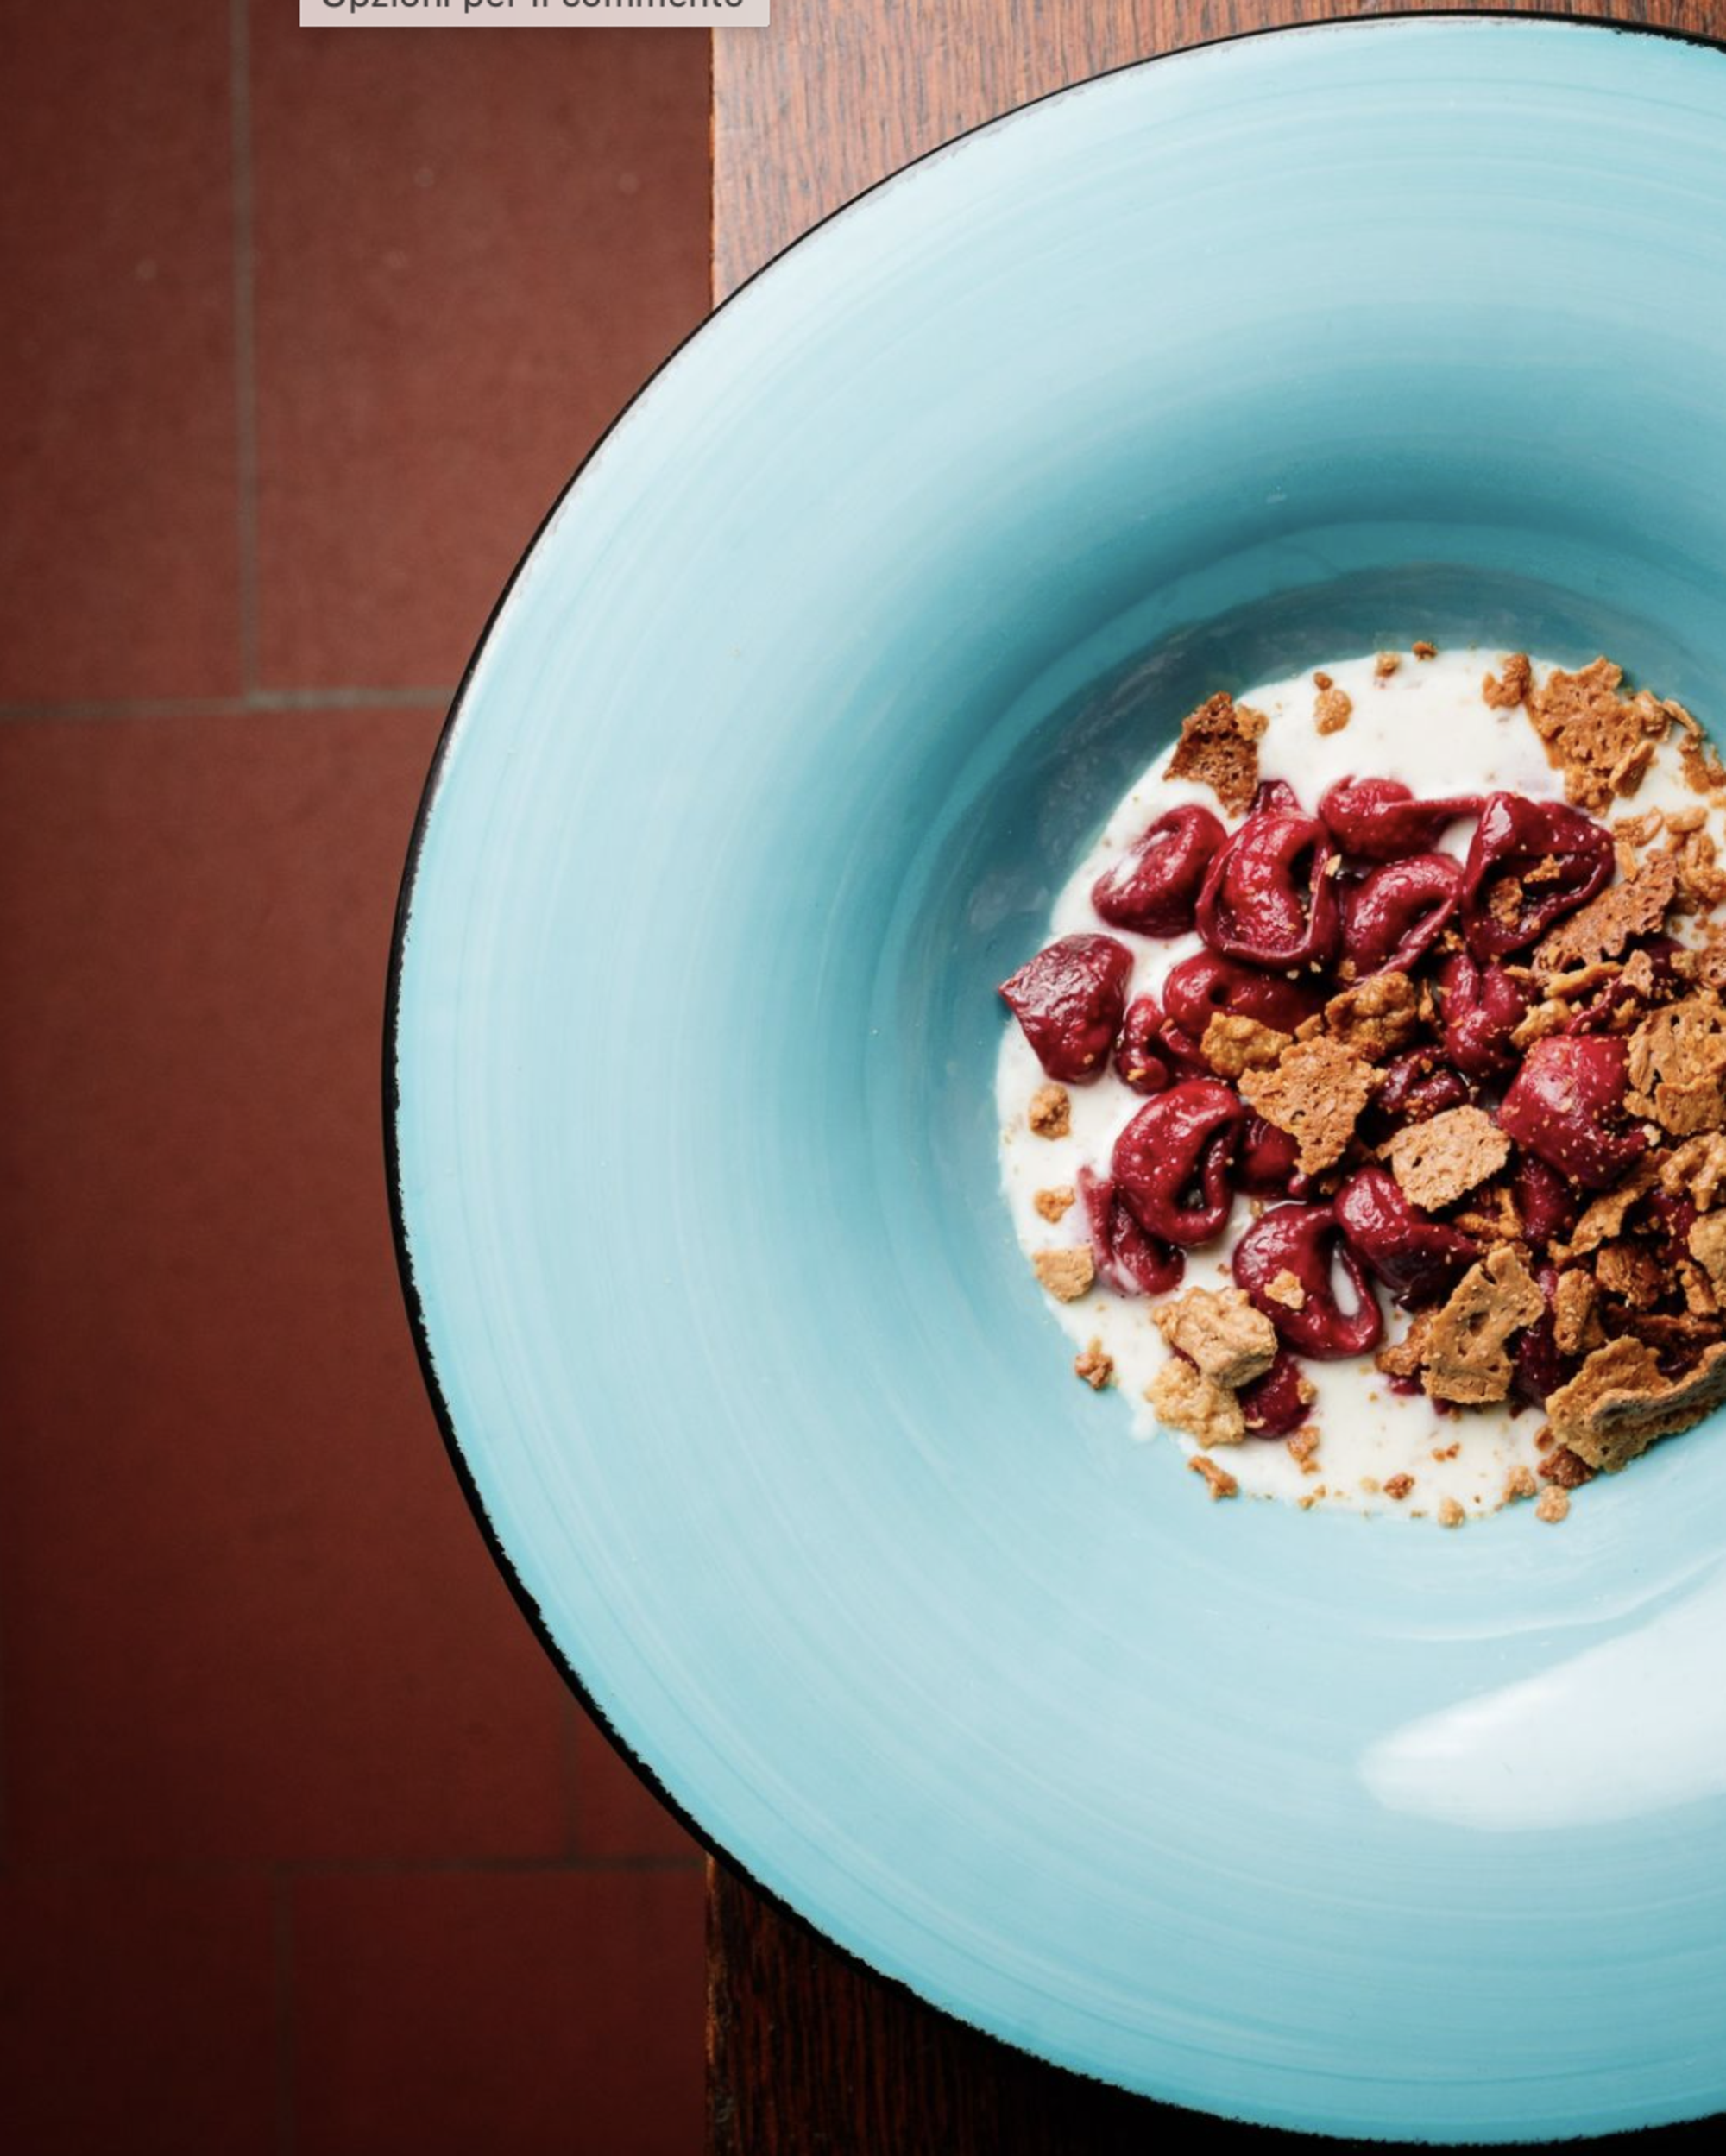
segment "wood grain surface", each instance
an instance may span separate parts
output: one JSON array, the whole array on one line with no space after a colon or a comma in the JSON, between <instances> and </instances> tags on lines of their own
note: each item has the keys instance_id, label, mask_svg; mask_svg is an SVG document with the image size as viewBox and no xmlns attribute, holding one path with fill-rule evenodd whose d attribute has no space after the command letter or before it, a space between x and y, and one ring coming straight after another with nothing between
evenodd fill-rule
<instances>
[{"instance_id":1,"label":"wood grain surface","mask_svg":"<svg viewBox=\"0 0 1726 2156\"><path fill-rule=\"evenodd\" d=\"M915 156L1014 105L1090 75L1155 54L1255 29L1352 16L1414 11L1414 5L1342 7L1316 0L776 0L771 31L721 33L714 39L714 292L720 299L816 221ZM848 1960L717 1863L709 1866L709 2156L1117 2156L1146 2148L1172 2125L1212 2148L1282 2142L1330 2149L1385 2145L1323 2143L1183 2115L1042 2065L941 2015ZM1726 37L1726 0L1575 0L1565 12ZM1565 2145L1570 2152L1633 2143L1641 2156L1713 2131L1704 2127Z\"/></svg>"}]
</instances>

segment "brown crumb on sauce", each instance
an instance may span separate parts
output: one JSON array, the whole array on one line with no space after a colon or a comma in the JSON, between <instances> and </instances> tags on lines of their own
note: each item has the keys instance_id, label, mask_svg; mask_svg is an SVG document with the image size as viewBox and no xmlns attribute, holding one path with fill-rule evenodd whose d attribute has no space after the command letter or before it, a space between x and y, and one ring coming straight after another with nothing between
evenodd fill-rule
<instances>
[{"instance_id":1,"label":"brown crumb on sauce","mask_svg":"<svg viewBox=\"0 0 1726 2156\"><path fill-rule=\"evenodd\" d=\"M1691 1428L1726 1399L1726 1341L1709 1346L1689 1372L1672 1379L1663 1375L1654 1351L1641 1340L1622 1336L1591 1353L1572 1379L1549 1396L1547 1409L1555 1438L1587 1466L1608 1472L1618 1472L1657 1438Z\"/></svg>"},{"instance_id":2,"label":"brown crumb on sauce","mask_svg":"<svg viewBox=\"0 0 1726 2156\"><path fill-rule=\"evenodd\" d=\"M1383 1493L1396 1502L1403 1501L1415 1488L1415 1477L1407 1472L1398 1472L1385 1479L1383 1485Z\"/></svg>"},{"instance_id":3,"label":"brown crumb on sauce","mask_svg":"<svg viewBox=\"0 0 1726 2156\"><path fill-rule=\"evenodd\" d=\"M1539 1487L1535 1476L1528 1466L1519 1463L1509 1470L1504 1485L1502 1502L1508 1504L1534 1497Z\"/></svg>"},{"instance_id":4,"label":"brown crumb on sauce","mask_svg":"<svg viewBox=\"0 0 1726 2156\"><path fill-rule=\"evenodd\" d=\"M1533 683L1532 667L1528 654L1518 652L1510 654L1502 661L1499 676L1488 672L1482 683L1482 698L1490 707L1504 709L1513 709L1525 701Z\"/></svg>"},{"instance_id":5,"label":"brown crumb on sauce","mask_svg":"<svg viewBox=\"0 0 1726 2156\"><path fill-rule=\"evenodd\" d=\"M1534 963L1540 973L1553 973L1592 966L1619 956L1632 940L1659 932L1679 892L1679 866L1672 855L1661 854L1645 860L1628 880L1609 887L1551 930L1537 947Z\"/></svg>"},{"instance_id":6,"label":"brown crumb on sauce","mask_svg":"<svg viewBox=\"0 0 1726 2156\"><path fill-rule=\"evenodd\" d=\"M1631 1114L1649 1118L1673 1136L1688 1137L1718 1128L1726 1119L1726 1010L1717 995L1709 991L1664 1006L1646 1016L1628 1043L1627 1108Z\"/></svg>"},{"instance_id":7,"label":"brown crumb on sauce","mask_svg":"<svg viewBox=\"0 0 1726 2156\"><path fill-rule=\"evenodd\" d=\"M1597 1470L1566 1447L1553 1446L1546 1453L1540 1468L1540 1476L1548 1485L1567 1490L1582 1487L1596 1478Z\"/></svg>"},{"instance_id":8,"label":"brown crumb on sauce","mask_svg":"<svg viewBox=\"0 0 1726 2156\"><path fill-rule=\"evenodd\" d=\"M1317 1456L1321 1434L1312 1426L1306 1426L1291 1434L1286 1441L1286 1448L1300 1466L1303 1474L1317 1473L1320 1470Z\"/></svg>"},{"instance_id":9,"label":"brown crumb on sauce","mask_svg":"<svg viewBox=\"0 0 1726 2156\"><path fill-rule=\"evenodd\" d=\"M1409 975L1396 970L1387 970L1339 993L1327 1001L1323 1014L1326 1029L1343 1045L1370 1062L1380 1062L1396 1054L1413 1039L1420 1026L1418 999Z\"/></svg>"},{"instance_id":10,"label":"brown crumb on sauce","mask_svg":"<svg viewBox=\"0 0 1726 2156\"><path fill-rule=\"evenodd\" d=\"M1692 1259L1680 1259L1676 1269L1689 1314L1700 1316L1717 1316L1720 1310L1719 1293L1708 1273Z\"/></svg>"},{"instance_id":11,"label":"brown crumb on sauce","mask_svg":"<svg viewBox=\"0 0 1726 2156\"><path fill-rule=\"evenodd\" d=\"M1068 1137L1071 1132L1070 1097L1065 1087L1051 1082L1039 1087L1030 1099L1027 1119L1029 1127L1035 1135L1051 1140Z\"/></svg>"},{"instance_id":12,"label":"brown crumb on sauce","mask_svg":"<svg viewBox=\"0 0 1726 2156\"><path fill-rule=\"evenodd\" d=\"M1210 1497L1214 1501L1237 1497L1239 1491L1239 1484L1234 1476L1202 1454L1189 1457L1188 1467L1201 1476L1206 1484Z\"/></svg>"},{"instance_id":13,"label":"brown crumb on sauce","mask_svg":"<svg viewBox=\"0 0 1726 2156\"><path fill-rule=\"evenodd\" d=\"M1726 785L1726 769L1698 722L1681 705L1669 701L1665 707L1684 734L1679 752L1681 772L1686 783L1694 792L1707 793Z\"/></svg>"},{"instance_id":14,"label":"brown crumb on sauce","mask_svg":"<svg viewBox=\"0 0 1726 2156\"><path fill-rule=\"evenodd\" d=\"M1112 1382L1115 1369L1113 1359L1104 1351L1099 1339L1093 1339L1074 1361L1074 1373L1094 1390L1101 1390Z\"/></svg>"},{"instance_id":15,"label":"brown crumb on sauce","mask_svg":"<svg viewBox=\"0 0 1726 2156\"><path fill-rule=\"evenodd\" d=\"M1595 812L1607 809L1615 797L1634 795L1672 721L1672 709L1643 690L1628 697L1621 695L1622 669L1599 657L1587 667L1573 673L1554 668L1545 684L1529 694L1527 708L1552 766L1563 773L1566 798L1575 805Z\"/></svg>"},{"instance_id":16,"label":"brown crumb on sauce","mask_svg":"<svg viewBox=\"0 0 1726 2156\"><path fill-rule=\"evenodd\" d=\"M1389 678L1399 671L1402 663L1401 654L1392 651L1383 651L1376 655L1374 671L1376 678L1381 681Z\"/></svg>"},{"instance_id":17,"label":"brown crumb on sauce","mask_svg":"<svg viewBox=\"0 0 1726 2156\"><path fill-rule=\"evenodd\" d=\"M1571 1501L1566 1492L1561 1488L1552 1486L1541 1492L1534 1509L1536 1517L1545 1522L1555 1523L1566 1519L1571 1508Z\"/></svg>"},{"instance_id":18,"label":"brown crumb on sauce","mask_svg":"<svg viewBox=\"0 0 1726 2156\"><path fill-rule=\"evenodd\" d=\"M1597 1287L1591 1274L1580 1268L1572 1268L1560 1273L1553 1295L1553 1340L1560 1355L1576 1356L1599 1344L1603 1336L1596 1316Z\"/></svg>"},{"instance_id":19,"label":"brown crumb on sauce","mask_svg":"<svg viewBox=\"0 0 1726 2156\"><path fill-rule=\"evenodd\" d=\"M1431 1456L1434 1461L1441 1463L1458 1457L1460 1453L1460 1440L1454 1440L1448 1446L1433 1448Z\"/></svg>"},{"instance_id":20,"label":"brown crumb on sauce","mask_svg":"<svg viewBox=\"0 0 1726 2156\"><path fill-rule=\"evenodd\" d=\"M1345 692L1331 685L1327 678L1322 678L1314 703L1314 725L1319 734L1327 736L1343 730L1348 724L1353 711L1352 701Z\"/></svg>"},{"instance_id":21,"label":"brown crumb on sauce","mask_svg":"<svg viewBox=\"0 0 1726 2156\"><path fill-rule=\"evenodd\" d=\"M1218 692L1188 715L1182 723L1181 735L1164 775L1169 779L1187 779L1210 786L1230 816L1240 816L1247 810L1258 784L1258 742L1268 723L1265 716L1247 707L1237 707L1227 692Z\"/></svg>"},{"instance_id":22,"label":"brown crumb on sauce","mask_svg":"<svg viewBox=\"0 0 1726 2156\"><path fill-rule=\"evenodd\" d=\"M1266 1298L1292 1310L1299 1310L1304 1308L1307 1299L1306 1290L1293 1271L1285 1268L1277 1272L1265 1286L1263 1291Z\"/></svg>"},{"instance_id":23,"label":"brown crumb on sauce","mask_svg":"<svg viewBox=\"0 0 1726 2156\"><path fill-rule=\"evenodd\" d=\"M1277 1337L1269 1320L1253 1306L1244 1291L1233 1287L1219 1290L1193 1288L1151 1309L1151 1320L1172 1349L1187 1359L1211 1382L1232 1392L1265 1372L1275 1357Z\"/></svg>"},{"instance_id":24,"label":"brown crumb on sauce","mask_svg":"<svg viewBox=\"0 0 1726 2156\"><path fill-rule=\"evenodd\" d=\"M1236 1444L1244 1441L1246 1433L1244 1415L1235 1395L1205 1376L1192 1364L1177 1354L1168 1361L1143 1390L1145 1398L1163 1424L1185 1431L1204 1447Z\"/></svg>"},{"instance_id":25,"label":"brown crumb on sauce","mask_svg":"<svg viewBox=\"0 0 1726 2156\"><path fill-rule=\"evenodd\" d=\"M1618 1186L1591 1201L1576 1222L1567 1245L1551 1245L1552 1255L1562 1260L1574 1260L1594 1251L1621 1232L1628 1214L1653 1186L1658 1171L1651 1162L1642 1161Z\"/></svg>"},{"instance_id":26,"label":"brown crumb on sauce","mask_svg":"<svg viewBox=\"0 0 1726 2156\"><path fill-rule=\"evenodd\" d=\"M1468 1270L1433 1321L1423 1355L1422 1383L1429 1396L1472 1406L1502 1400L1508 1393L1513 1367L1505 1345L1512 1334L1535 1322L1545 1313L1545 1299L1515 1248L1502 1245Z\"/></svg>"},{"instance_id":27,"label":"brown crumb on sauce","mask_svg":"<svg viewBox=\"0 0 1726 2156\"><path fill-rule=\"evenodd\" d=\"M1653 1251L1644 1244L1625 1239L1603 1245L1596 1259L1595 1274L1600 1290L1636 1310L1652 1310L1660 1300L1666 1285L1666 1270Z\"/></svg>"},{"instance_id":28,"label":"brown crumb on sauce","mask_svg":"<svg viewBox=\"0 0 1726 2156\"><path fill-rule=\"evenodd\" d=\"M1437 1510L1438 1522L1442 1528L1453 1529L1463 1524L1466 1516L1464 1508L1454 1497L1447 1495L1440 1498Z\"/></svg>"},{"instance_id":29,"label":"brown crumb on sauce","mask_svg":"<svg viewBox=\"0 0 1726 2156\"><path fill-rule=\"evenodd\" d=\"M1306 1175L1319 1175L1339 1161L1353 1136L1357 1120L1376 1087L1377 1076L1364 1061L1340 1043L1322 1037L1293 1044L1271 1069L1244 1073L1238 1086L1244 1100L1269 1123L1297 1139L1299 1169Z\"/></svg>"},{"instance_id":30,"label":"brown crumb on sauce","mask_svg":"<svg viewBox=\"0 0 1726 2156\"><path fill-rule=\"evenodd\" d=\"M1677 816L1668 816L1668 829L1677 834L1671 842L1671 856L1676 863L1679 887L1673 911L1682 912L1704 912L1726 898L1726 873L1719 869L1717 845L1711 835L1701 828L1679 831Z\"/></svg>"},{"instance_id":31,"label":"brown crumb on sauce","mask_svg":"<svg viewBox=\"0 0 1726 2156\"><path fill-rule=\"evenodd\" d=\"M1488 1183L1475 1193L1470 1204L1452 1214L1452 1225L1486 1243L1521 1240L1525 1228L1510 1188L1502 1182Z\"/></svg>"},{"instance_id":32,"label":"brown crumb on sauce","mask_svg":"<svg viewBox=\"0 0 1726 2156\"><path fill-rule=\"evenodd\" d=\"M1095 1276L1093 1256L1087 1245L1071 1248L1042 1250L1032 1254L1031 1265L1041 1284L1055 1298L1064 1302L1080 1300L1091 1289Z\"/></svg>"},{"instance_id":33,"label":"brown crumb on sauce","mask_svg":"<svg viewBox=\"0 0 1726 2156\"><path fill-rule=\"evenodd\" d=\"M1437 657L1437 648L1432 642L1423 640L1418 640L1414 642L1411 648L1414 658L1419 660L1430 660Z\"/></svg>"},{"instance_id":34,"label":"brown crumb on sauce","mask_svg":"<svg viewBox=\"0 0 1726 2156\"><path fill-rule=\"evenodd\" d=\"M1076 1193L1072 1186L1060 1186L1040 1189L1034 1194L1032 1201L1034 1208L1042 1219L1051 1223L1058 1223L1075 1201Z\"/></svg>"},{"instance_id":35,"label":"brown crumb on sauce","mask_svg":"<svg viewBox=\"0 0 1726 2156\"><path fill-rule=\"evenodd\" d=\"M1246 1069L1268 1068L1275 1063L1291 1041L1293 1036L1244 1016L1218 1012L1208 1020L1200 1043L1200 1052L1213 1070L1222 1078L1237 1081Z\"/></svg>"},{"instance_id":36,"label":"brown crumb on sauce","mask_svg":"<svg viewBox=\"0 0 1726 2156\"><path fill-rule=\"evenodd\" d=\"M1464 1105L1398 1131L1383 1150L1398 1184L1414 1204L1426 1211L1441 1210L1498 1172L1510 1157L1510 1140L1483 1110Z\"/></svg>"},{"instance_id":37,"label":"brown crumb on sauce","mask_svg":"<svg viewBox=\"0 0 1726 2156\"><path fill-rule=\"evenodd\" d=\"M1374 1356L1375 1367L1388 1377L1408 1379L1419 1373L1433 1322L1433 1313L1428 1311L1417 1314L1403 1338L1382 1346Z\"/></svg>"}]
</instances>

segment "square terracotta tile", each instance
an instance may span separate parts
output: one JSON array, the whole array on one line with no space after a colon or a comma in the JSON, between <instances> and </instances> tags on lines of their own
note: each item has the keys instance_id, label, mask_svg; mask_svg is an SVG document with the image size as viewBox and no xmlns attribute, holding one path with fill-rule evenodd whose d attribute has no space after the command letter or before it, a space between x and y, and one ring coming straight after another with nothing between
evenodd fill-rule
<instances>
[{"instance_id":1,"label":"square terracotta tile","mask_svg":"<svg viewBox=\"0 0 1726 2156\"><path fill-rule=\"evenodd\" d=\"M379 712L0 727L0 936L7 1020L0 1043L0 1232L20 1264L0 1307L0 1633L6 1648L9 1858L556 1856L569 1839L564 1688L494 1570L445 1458L411 1349L387 1224L379 1099L385 963L398 877L439 715Z\"/></svg>"},{"instance_id":2,"label":"square terracotta tile","mask_svg":"<svg viewBox=\"0 0 1726 2156\"><path fill-rule=\"evenodd\" d=\"M0 576L7 629L0 643L0 703L230 695L241 675L230 9L205 0L152 0L149 6L116 7L111 0L54 0L52 6L9 5L0 31L6 122L0 132L0 281L7 318L0 352Z\"/></svg>"},{"instance_id":3,"label":"square terracotta tile","mask_svg":"<svg viewBox=\"0 0 1726 2156\"><path fill-rule=\"evenodd\" d=\"M277 1991L271 1882L266 1877L178 1878L84 1874L76 1876L0 1878L0 2140L19 2156L86 2156L101 2150L135 2156L186 2156L188 2151L269 2151L278 2146Z\"/></svg>"},{"instance_id":4,"label":"square terracotta tile","mask_svg":"<svg viewBox=\"0 0 1726 2156\"><path fill-rule=\"evenodd\" d=\"M293 1913L297 2146L305 2156L428 2156L432 2152L495 2150L531 2156L694 2156L702 2145L703 1893L699 1871L597 1871L305 1878L296 1882Z\"/></svg>"},{"instance_id":5,"label":"square terracotta tile","mask_svg":"<svg viewBox=\"0 0 1726 2156\"><path fill-rule=\"evenodd\" d=\"M683 1859L694 1865L702 1855L697 1843L619 1753L594 1718L574 1699L569 1708L575 1724L574 1808L576 1852L583 1857L608 1859Z\"/></svg>"},{"instance_id":6,"label":"square terracotta tile","mask_svg":"<svg viewBox=\"0 0 1726 2156\"><path fill-rule=\"evenodd\" d=\"M280 0L255 0L252 11L263 678L273 684L409 686L456 679L513 565L565 480L620 407L707 309L709 39L655 32L465 35L408 28L388 36L304 35Z\"/></svg>"}]
</instances>

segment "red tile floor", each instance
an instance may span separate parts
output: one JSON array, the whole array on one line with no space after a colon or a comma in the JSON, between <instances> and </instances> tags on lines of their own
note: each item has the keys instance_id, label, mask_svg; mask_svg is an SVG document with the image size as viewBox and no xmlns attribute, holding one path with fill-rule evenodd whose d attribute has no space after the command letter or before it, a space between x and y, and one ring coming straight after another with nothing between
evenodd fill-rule
<instances>
[{"instance_id":1,"label":"red tile floor","mask_svg":"<svg viewBox=\"0 0 1726 2156\"><path fill-rule=\"evenodd\" d=\"M442 1453L397 1293L383 1187L377 1093L385 959L395 888L420 785L453 683L517 552L594 435L706 305L708 48L701 33L299 32L293 0L0 0L0 2145L23 2156L250 2155L693 2156L701 2137L702 1888L696 1852L570 1703L491 1567Z\"/></svg>"}]
</instances>

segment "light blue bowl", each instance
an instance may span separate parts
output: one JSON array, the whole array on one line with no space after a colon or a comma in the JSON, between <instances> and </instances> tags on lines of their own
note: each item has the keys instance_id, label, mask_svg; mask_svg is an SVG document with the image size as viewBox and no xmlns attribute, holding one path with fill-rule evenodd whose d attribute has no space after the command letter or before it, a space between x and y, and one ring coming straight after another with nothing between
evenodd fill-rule
<instances>
[{"instance_id":1,"label":"light blue bowl","mask_svg":"<svg viewBox=\"0 0 1726 2156\"><path fill-rule=\"evenodd\" d=\"M1361 23L1204 49L1081 86L943 150L822 227L724 309L631 408L540 537L485 640L440 758L412 867L394 1006L399 1220L432 1384L488 1526L548 1639L630 1749L704 1834L832 1938L961 2017L1071 2067L1213 2112L1339 2133L1492 2140L1562 2135L1696 2115L1726 2103L1726 1447L1706 1432L1663 1448L1553 1530L1521 1509L1457 1534L1203 1499L1173 1445L1135 1446L1124 1403L1075 1384L998 1198L991 1072L1002 1020L993 987L1036 943L1051 895L1130 775L1204 692L1421 634L1618 659L1717 723L1726 704L1726 55L1695 45L1565 24L1456 19Z\"/></svg>"}]
</instances>

